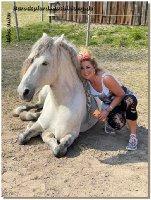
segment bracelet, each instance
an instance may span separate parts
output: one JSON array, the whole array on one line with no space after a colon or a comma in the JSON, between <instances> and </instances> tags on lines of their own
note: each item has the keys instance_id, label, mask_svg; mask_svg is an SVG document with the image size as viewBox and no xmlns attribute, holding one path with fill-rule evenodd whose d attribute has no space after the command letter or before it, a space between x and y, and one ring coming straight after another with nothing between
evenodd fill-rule
<instances>
[{"instance_id":1,"label":"bracelet","mask_svg":"<svg viewBox=\"0 0 151 200\"><path fill-rule=\"evenodd\" d=\"M112 108L114 107L110 106L105 109L108 113L112 111L114 109Z\"/></svg>"},{"instance_id":2,"label":"bracelet","mask_svg":"<svg viewBox=\"0 0 151 200\"><path fill-rule=\"evenodd\" d=\"M110 106L109 106L112 112L113 108L110 104Z\"/></svg>"}]
</instances>

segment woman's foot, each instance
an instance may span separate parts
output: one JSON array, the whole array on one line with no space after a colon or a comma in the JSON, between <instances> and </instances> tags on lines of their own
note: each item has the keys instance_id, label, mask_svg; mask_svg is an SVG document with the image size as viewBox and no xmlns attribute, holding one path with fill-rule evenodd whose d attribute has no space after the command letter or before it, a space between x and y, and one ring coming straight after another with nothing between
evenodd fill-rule
<instances>
[{"instance_id":1,"label":"woman's foot","mask_svg":"<svg viewBox=\"0 0 151 200\"><path fill-rule=\"evenodd\" d=\"M130 136L128 144L126 147L126 150L133 151L133 150L137 150L138 140L134 134L130 134Z\"/></svg>"},{"instance_id":2,"label":"woman's foot","mask_svg":"<svg viewBox=\"0 0 151 200\"><path fill-rule=\"evenodd\" d=\"M113 136L116 132L115 133L115 129L114 129L109 125L107 121L105 123L105 128L104 126L105 132L105 133L109 134L113 134Z\"/></svg>"}]
</instances>

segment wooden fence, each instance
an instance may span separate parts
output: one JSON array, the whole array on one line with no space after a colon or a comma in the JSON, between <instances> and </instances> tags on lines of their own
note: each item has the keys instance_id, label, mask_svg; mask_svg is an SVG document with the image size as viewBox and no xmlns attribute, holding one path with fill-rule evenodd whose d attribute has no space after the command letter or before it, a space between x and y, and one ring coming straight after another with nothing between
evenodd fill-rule
<instances>
[{"instance_id":1,"label":"wooden fence","mask_svg":"<svg viewBox=\"0 0 151 200\"><path fill-rule=\"evenodd\" d=\"M51 19L67 21L82 23L86 23L88 18L88 10L90 9L91 16L90 21L91 19L91 23L108 24L114 24L133 25L148 25L149 21L149 6L147 1L139 2L141 1L131 2L133 1L122 2L124 1L116 2L98 1L96 2L92 1L90 7L87 5L90 3L81 1L75 2L68 1L64 2L49 2L50 11L49 18L51 22Z\"/></svg>"}]
</instances>

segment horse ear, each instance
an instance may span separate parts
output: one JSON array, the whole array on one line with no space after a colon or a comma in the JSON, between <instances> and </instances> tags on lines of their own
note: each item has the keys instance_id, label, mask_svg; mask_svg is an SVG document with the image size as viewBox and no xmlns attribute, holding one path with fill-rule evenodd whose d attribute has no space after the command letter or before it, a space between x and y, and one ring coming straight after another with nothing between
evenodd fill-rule
<instances>
[{"instance_id":1,"label":"horse ear","mask_svg":"<svg viewBox=\"0 0 151 200\"><path fill-rule=\"evenodd\" d=\"M45 33L43 33L42 37L49 36Z\"/></svg>"},{"instance_id":2,"label":"horse ear","mask_svg":"<svg viewBox=\"0 0 151 200\"><path fill-rule=\"evenodd\" d=\"M64 35L63 33L60 37L55 40L54 44L59 44L63 41L64 37Z\"/></svg>"},{"instance_id":3,"label":"horse ear","mask_svg":"<svg viewBox=\"0 0 151 200\"><path fill-rule=\"evenodd\" d=\"M64 39L64 35L63 33L60 37L61 41L62 40Z\"/></svg>"}]
</instances>

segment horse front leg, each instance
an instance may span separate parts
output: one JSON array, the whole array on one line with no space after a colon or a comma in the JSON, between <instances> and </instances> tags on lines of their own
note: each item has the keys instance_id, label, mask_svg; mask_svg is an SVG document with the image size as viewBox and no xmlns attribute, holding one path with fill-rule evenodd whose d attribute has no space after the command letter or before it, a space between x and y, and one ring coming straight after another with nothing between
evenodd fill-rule
<instances>
[{"instance_id":1,"label":"horse front leg","mask_svg":"<svg viewBox=\"0 0 151 200\"><path fill-rule=\"evenodd\" d=\"M28 125L24 133L21 133L18 138L18 142L20 145L24 144L28 141L33 137L40 135L42 131L43 132L44 131L40 124L37 122L35 122L30 128L30 125Z\"/></svg>"},{"instance_id":2,"label":"horse front leg","mask_svg":"<svg viewBox=\"0 0 151 200\"><path fill-rule=\"evenodd\" d=\"M20 113L20 116L19 116L22 121L37 121L37 120L41 114L41 112L34 112L36 113L32 112L27 111L29 112L25 111L22 111L24 112Z\"/></svg>"},{"instance_id":3,"label":"horse front leg","mask_svg":"<svg viewBox=\"0 0 151 200\"><path fill-rule=\"evenodd\" d=\"M13 110L12 115L15 117L19 117L22 112L24 111L28 111L36 107L34 106L36 105L30 105L32 106L28 105L22 105L24 106L20 106Z\"/></svg>"},{"instance_id":4,"label":"horse front leg","mask_svg":"<svg viewBox=\"0 0 151 200\"><path fill-rule=\"evenodd\" d=\"M38 111L41 111L43 107L43 104L41 103L37 103L33 105L28 105L20 106L13 110L12 115L15 117L20 117L21 120L26 121L37 120L40 115L40 112ZM32 109L36 109L36 111L34 112L28 112Z\"/></svg>"},{"instance_id":5,"label":"horse front leg","mask_svg":"<svg viewBox=\"0 0 151 200\"><path fill-rule=\"evenodd\" d=\"M42 132L41 136L44 142L49 145L49 146L54 153L56 147L58 146L57 140L54 136L54 134L49 130L45 130L47 131Z\"/></svg>"},{"instance_id":6,"label":"horse front leg","mask_svg":"<svg viewBox=\"0 0 151 200\"><path fill-rule=\"evenodd\" d=\"M68 134L63 138L60 140L60 144L54 149L54 155L57 157L61 157L65 155L67 151L67 149L70 145L71 147L71 145L78 136L77 133L70 133Z\"/></svg>"}]
</instances>

